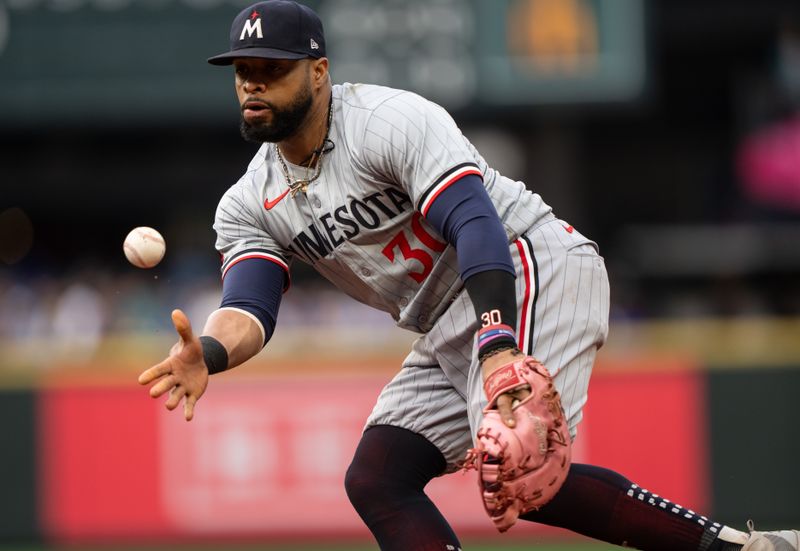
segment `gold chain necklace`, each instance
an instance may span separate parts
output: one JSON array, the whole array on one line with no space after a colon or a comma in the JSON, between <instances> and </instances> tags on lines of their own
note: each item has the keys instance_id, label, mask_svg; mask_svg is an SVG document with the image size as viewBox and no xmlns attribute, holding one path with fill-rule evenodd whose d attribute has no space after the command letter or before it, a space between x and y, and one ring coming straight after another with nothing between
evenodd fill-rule
<instances>
[{"instance_id":1,"label":"gold chain necklace","mask_svg":"<svg viewBox=\"0 0 800 551\"><path fill-rule=\"evenodd\" d=\"M298 191L307 192L308 186L320 176L322 168L322 157L326 153L325 144L328 139L332 121L332 97L329 106L326 133L321 145L319 149L315 150L312 154L308 164L305 168L307 178L294 180L292 179L286 162L277 143L274 144L275 151L288 185L291 196L294 198ZM315 172L313 176L309 177L309 171L315 162Z\"/></svg>"}]
</instances>

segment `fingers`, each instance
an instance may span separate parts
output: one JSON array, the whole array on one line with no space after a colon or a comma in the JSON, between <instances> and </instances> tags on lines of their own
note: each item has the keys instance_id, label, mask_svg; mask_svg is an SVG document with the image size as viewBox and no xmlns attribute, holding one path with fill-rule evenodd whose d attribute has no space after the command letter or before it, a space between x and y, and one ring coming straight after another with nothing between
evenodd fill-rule
<instances>
[{"instance_id":1,"label":"fingers","mask_svg":"<svg viewBox=\"0 0 800 551\"><path fill-rule=\"evenodd\" d=\"M515 398L510 394L505 393L499 396L497 399L496 405L501 418L506 426L513 428L516 424L512 408L512 403Z\"/></svg>"},{"instance_id":2,"label":"fingers","mask_svg":"<svg viewBox=\"0 0 800 551\"><path fill-rule=\"evenodd\" d=\"M166 361L167 362L162 362L148 369L141 374L138 379L139 384L146 385L159 378L170 373L171 371L171 367L170 362Z\"/></svg>"},{"instance_id":3,"label":"fingers","mask_svg":"<svg viewBox=\"0 0 800 551\"><path fill-rule=\"evenodd\" d=\"M171 390L168 400L164 403L166 408L171 411L177 408L181 401L184 397L184 416L187 421L191 421L194 414L194 408L198 398L188 393L188 391L182 385L175 385ZM151 396L153 393L151 389Z\"/></svg>"},{"instance_id":4,"label":"fingers","mask_svg":"<svg viewBox=\"0 0 800 551\"><path fill-rule=\"evenodd\" d=\"M177 386L177 378L173 375L169 375L161 380L151 387L149 393L151 397L156 398L171 390Z\"/></svg>"},{"instance_id":5,"label":"fingers","mask_svg":"<svg viewBox=\"0 0 800 551\"><path fill-rule=\"evenodd\" d=\"M143 385L154 383L149 390L150 397L157 398L169 392L165 405L168 410L175 410L183 399L184 403L184 416L188 422L193 418L194 407L198 398L203 392L207 383L207 372L200 382L199 391L194 395L189 394L185 383L195 389L197 381L192 375L192 371L196 366L195 356L199 356L202 361L199 343L194 335L188 318L181 310L177 309L172 312L172 321L181 340L173 347L169 358L143 372L138 379L139 383Z\"/></svg>"},{"instance_id":6,"label":"fingers","mask_svg":"<svg viewBox=\"0 0 800 551\"><path fill-rule=\"evenodd\" d=\"M190 322L187 316L179 309L174 309L171 315L172 321L182 341L186 343L191 342L194 338L194 337Z\"/></svg>"},{"instance_id":7,"label":"fingers","mask_svg":"<svg viewBox=\"0 0 800 551\"><path fill-rule=\"evenodd\" d=\"M197 401L196 397L192 395L187 395L184 404L184 416L186 421L191 421L193 417L194 411L194 407Z\"/></svg>"},{"instance_id":8,"label":"fingers","mask_svg":"<svg viewBox=\"0 0 800 551\"><path fill-rule=\"evenodd\" d=\"M170 392L169 398L165 403L166 408L171 411L175 409L179 404L181 400L186 394L186 390L184 386L176 385Z\"/></svg>"},{"instance_id":9,"label":"fingers","mask_svg":"<svg viewBox=\"0 0 800 551\"><path fill-rule=\"evenodd\" d=\"M169 399L165 403L166 408L171 411L177 408L181 401L184 397L184 416L186 421L190 421L193 419L194 409L197 399L195 396L188 394L187 390L183 386L177 385L170 391Z\"/></svg>"},{"instance_id":10,"label":"fingers","mask_svg":"<svg viewBox=\"0 0 800 551\"><path fill-rule=\"evenodd\" d=\"M515 418L512 410L523 400L531 394L529 387L525 387L512 392L502 394L497 398L496 405L498 411L504 423L509 427L513 428L516 424Z\"/></svg>"}]
</instances>

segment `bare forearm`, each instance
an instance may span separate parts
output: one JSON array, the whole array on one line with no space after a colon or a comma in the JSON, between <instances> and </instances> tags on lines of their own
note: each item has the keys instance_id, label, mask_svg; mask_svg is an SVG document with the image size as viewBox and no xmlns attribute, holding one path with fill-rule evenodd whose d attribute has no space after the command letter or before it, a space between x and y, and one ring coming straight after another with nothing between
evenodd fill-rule
<instances>
[{"instance_id":1,"label":"bare forearm","mask_svg":"<svg viewBox=\"0 0 800 551\"><path fill-rule=\"evenodd\" d=\"M243 363L254 356L263 348L264 338L261 328L257 322L247 315L236 310L228 309L222 309L214 312L210 315L203 330L203 335L208 335L218 340L226 349L228 356L228 369Z\"/></svg>"}]
</instances>

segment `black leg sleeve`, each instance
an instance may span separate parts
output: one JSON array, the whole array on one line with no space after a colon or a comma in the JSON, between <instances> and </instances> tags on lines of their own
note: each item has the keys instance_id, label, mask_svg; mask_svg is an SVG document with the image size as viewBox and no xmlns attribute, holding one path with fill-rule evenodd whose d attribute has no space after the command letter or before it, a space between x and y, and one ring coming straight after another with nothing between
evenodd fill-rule
<instances>
[{"instance_id":1,"label":"black leg sleeve","mask_svg":"<svg viewBox=\"0 0 800 551\"><path fill-rule=\"evenodd\" d=\"M355 509L372 532L382 551L425 551L460 550L460 544L448 523L424 492L424 488L431 479L444 471L446 463L442 454L431 442L416 433L397 427L382 425L369 428L363 435L345 478L345 485L348 496Z\"/></svg>"}]
</instances>

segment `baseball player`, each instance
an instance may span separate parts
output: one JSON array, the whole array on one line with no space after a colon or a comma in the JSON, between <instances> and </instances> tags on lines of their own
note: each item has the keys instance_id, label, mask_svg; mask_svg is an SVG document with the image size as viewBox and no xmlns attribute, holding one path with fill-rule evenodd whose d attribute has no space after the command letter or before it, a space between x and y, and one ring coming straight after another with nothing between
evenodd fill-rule
<instances>
[{"instance_id":1,"label":"baseball player","mask_svg":"<svg viewBox=\"0 0 800 551\"><path fill-rule=\"evenodd\" d=\"M206 390L209 375L237 366L257 354L271 338L293 261L306 262L351 297L391 315L399 326L420 334L399 371L378 397L345 478L347 495L383 550L456 550L461 543L423 489L432 478L470 466L477 468L485 508L500 530L508 529L518 518L560 527L613 544L640 549L674 551L799 550L800 531L740 532L675 504L604 468L569 463L570 442L576 437L595 354L608 335L609 290L606 272L596 244L554 214L541 197L489 167L444 109L411 92L363 84L331 85L322 23L312 9L288 0L268 0L246 8L233 20L229 52L208 59L212 65L233 65L244 139L262 144L242 178L225 193L216 212L217 247L222 255L223 296L221 307L209 316L201 336L195 336L185 315L176 309L171 316L180 338L166 359L139 376L154 398L167 394L166 408L173 411L183 400L185 420L192 420L196 403Z\"/></svg>"}]
</instances>

